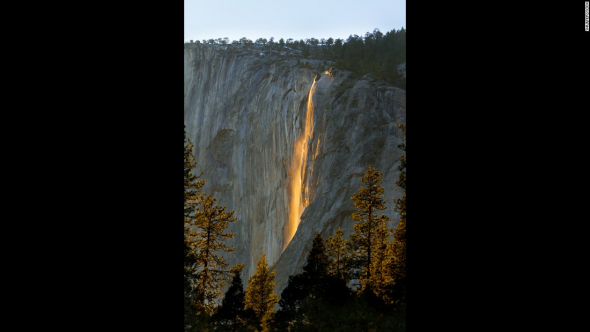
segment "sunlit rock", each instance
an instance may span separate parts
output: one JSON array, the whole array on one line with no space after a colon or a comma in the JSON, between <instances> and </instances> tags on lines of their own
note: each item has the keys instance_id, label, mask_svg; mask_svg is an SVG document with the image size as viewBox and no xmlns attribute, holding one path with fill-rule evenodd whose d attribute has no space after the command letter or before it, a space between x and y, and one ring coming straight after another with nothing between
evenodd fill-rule
<instances>
[{"instance_id":1,"label":"sunlit rock","mask_svg":"<svg viewBox=\"0 0 590 332\"><path fill-rule=\"evenodd\" d=\"M346 237L351 233L353 222L350 216L354 209L351 197L361 186L360 177L371 164L383 173L383 185L388 208L385 212L392 220L391 228L396 226L398 218L391 199L401 197L402 189L395 185L399 172L397 168L401 151L398 147L402 134L397 125L405 122L405 90L373 82L368 76L352 81L347 72L333 69L321 61L306 60L313 65L321 67L314 71L298 65L297 60L268 55L260 58L259 53L229 47L225 50L198 44L184 44L184 120L188 137L194 144L198 171L202 171L207 182L203 190L217 198L218 203L236 212L237 221L228 228L236 235L229 243L236 246L236 252L226 255L230 265L244 262L244 280L254 273L257 261L264 251L276 272L278 294L286 286L288 276L300 272L316 231L326 237L331 235L341 226ZM294 172L290 170L297 155L296 144L307 128L309 132L305 144L299 190L293 190ZM289 215L296 191L305 207L293 238L288 240ZM308 100L314 77L319 72L312 97L313 106L312 119L307 119Z\"/></svg>"}]
</instances>

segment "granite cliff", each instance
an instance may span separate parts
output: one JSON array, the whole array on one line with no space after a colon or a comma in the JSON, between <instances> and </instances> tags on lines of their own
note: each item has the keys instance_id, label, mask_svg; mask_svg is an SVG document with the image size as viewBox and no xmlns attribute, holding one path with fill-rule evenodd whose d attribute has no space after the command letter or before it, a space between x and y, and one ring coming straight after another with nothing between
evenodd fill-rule
<instances>
[{"instance_id":1,"label":"granite cliff","mask_svg":"<svg viewBox=\"0 0 590 332\"><path fill-rule=\"evenodd\" d=\"M264 251L270 264L277 272L277 294L285 287L288 276L300 272L316 231L326 237L331 235L341 226L346 238L352 231L353 222L350 216L354 209L351 197L361 186L360 177L371 164L383 173L383 185L389 208L385 212L392 220L391 228L396 226L398 218L391 199L401 197L402 189L395 185L399 172L397 168L401 151L397 146L401 142L402 132L397 126L405 121L405 90L382 85L367 76L352 80L349 73L341 71L326 72L330 64L318 61L271 55L239 49L212 45L184 44L184 120L188 137L194 144L198 171L202 171L207 182L203 190L217 198L218 203L236 212L237 221L228 228L236 235L229 243L237 248L232 254L226 255L230 266L241 262L245 264L243 279L247 281L254 272L257 261ZM300 223L289 221L289 214L301 214ZM294 233L291 240L290 228Z\"/></svg>"}]
</instances>

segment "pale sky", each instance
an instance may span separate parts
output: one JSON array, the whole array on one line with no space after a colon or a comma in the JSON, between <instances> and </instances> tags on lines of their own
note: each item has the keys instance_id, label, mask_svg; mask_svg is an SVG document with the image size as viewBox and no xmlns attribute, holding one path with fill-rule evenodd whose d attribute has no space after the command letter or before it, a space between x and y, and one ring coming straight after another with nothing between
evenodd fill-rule
<instances>
[{"instance_id":1,"label":"pale sky","mask_svg":"<svg viewBox=\"0 0 590 332\"><path fill-rule=\"evenodd\" d=\"M290 0L184 0L184 41L222 38L228 37L230 42L245 37L254 41L259 38L267 38L274 37L277 42L280 38L297 40L309 38L340 38L344 40L355 34L361 36L378 28L383 34L394 29L398 30L403 27L407 29L405 0Z\"/></svg>"}]
</instances>

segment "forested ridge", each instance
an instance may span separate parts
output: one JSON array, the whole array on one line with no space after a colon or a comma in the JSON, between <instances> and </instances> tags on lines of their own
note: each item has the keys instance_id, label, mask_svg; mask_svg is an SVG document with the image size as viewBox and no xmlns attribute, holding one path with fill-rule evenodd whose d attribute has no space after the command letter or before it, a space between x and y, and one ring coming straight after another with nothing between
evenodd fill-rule
<instances>
[{"instance_id":1,"label":"forested ridge","mask_svg":"<svg viewBox=\"0 0 590 332\"><path fill-rule=\"evenodd\" d=\"M351 35L345 40L341 39L325 38L318 39L312 38L297 40L281 38L277 40L273 37L269 39L259 38L254 41L245 37L237 41L230 41L227 37L214 39L191 41L187 43L214 45L219 45L229 51L244 50L250 50L258 54L263 51L265 56L292 57L307 59L323 60L331 67L352 72L354 77L361 77L368 74L377 79L406 90L405 66L406 58L406 31L403 27L398 30L394 29L384 34L377 28L370 32L366 32L363 36ZM324 68L314 68L321 72Z\"/></svg>"}]
</instances>

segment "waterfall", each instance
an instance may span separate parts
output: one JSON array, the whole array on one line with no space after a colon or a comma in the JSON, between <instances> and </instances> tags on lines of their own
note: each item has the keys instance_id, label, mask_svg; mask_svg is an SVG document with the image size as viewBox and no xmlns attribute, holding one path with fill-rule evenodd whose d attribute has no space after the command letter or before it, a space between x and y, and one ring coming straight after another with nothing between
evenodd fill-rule
<instances>
[{"instance_id":1,"label":"waterfall","mask_svg":"<svg viewBox=\"0 0 590 332\"><path fill-rule=\"evenodd\" d=\"M295 144L293 156L290 167L288 172L290 180L290 202L289 206L288 219L285 228L282 252L287 247L294 235L299 224L301 215L310 202L309 178L306 174L308 149L310 144L313 130L313 102L312 98L316 85L315 76L309 92L306 113L306 118L304 126L300 135Z\"/></svg>"}]
</instances>

